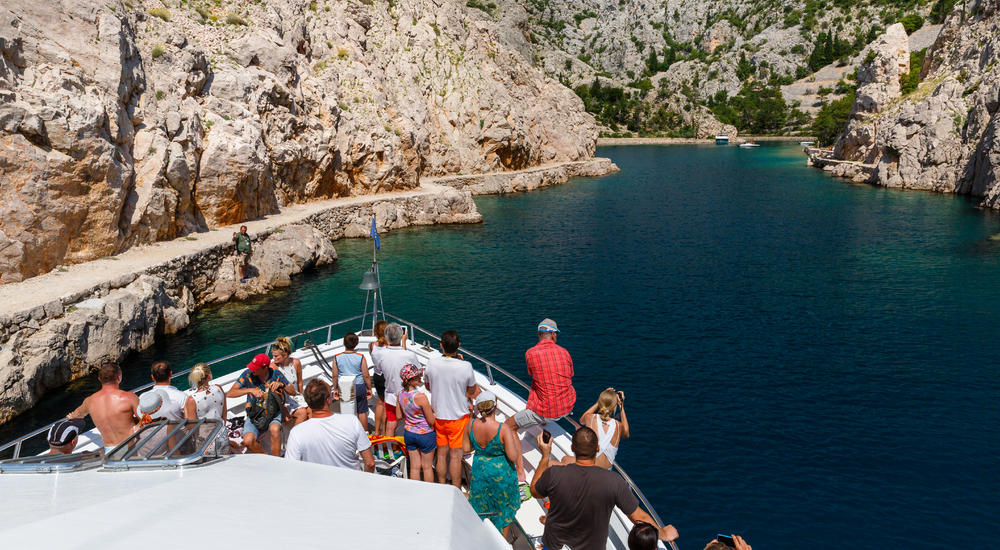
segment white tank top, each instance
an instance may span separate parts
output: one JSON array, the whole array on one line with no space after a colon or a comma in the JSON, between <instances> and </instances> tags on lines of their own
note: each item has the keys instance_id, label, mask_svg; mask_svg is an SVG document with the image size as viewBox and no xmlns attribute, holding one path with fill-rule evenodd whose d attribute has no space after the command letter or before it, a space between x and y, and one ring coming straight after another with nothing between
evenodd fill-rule
<instances>
[{"instance_id":1,"label":"white tank top","mask_svg":"<svg viewBox=\"0 0 1000 550\"><path fill-rule=\"evenodd\" d=\"M277 370L288 380L289 385L298 390L298 379L293 360L290 359L288 365L284 366L279 366ZM299 394L294 396L290 395L286 391L286 404L289 411L291 411L305 405L303 397Z\"/></svg>"},{"instance_id":2,"label":"white tank top","mask_svg":"<svg viewBox=\"0 0 1000 550\"><path fill-rule=\"evenodd\" d=\"M596 433L598 437L599 450L598 454L603 454L612 464L617 456L618 447L612 444L615 435L617 431L617 421L614 419L603 421L599 416L595 414L592 428Z\"/></svg>"}]
</instances>

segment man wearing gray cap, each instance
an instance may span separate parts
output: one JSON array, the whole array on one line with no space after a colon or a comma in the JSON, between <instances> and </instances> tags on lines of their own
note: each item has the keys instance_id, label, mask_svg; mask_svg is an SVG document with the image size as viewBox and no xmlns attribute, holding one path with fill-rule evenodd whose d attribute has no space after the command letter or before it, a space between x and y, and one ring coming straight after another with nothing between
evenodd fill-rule
<instances>
[{"instance_id":1,"label":"man wearing gray cap","mask_svg":"<svg viewBox=\"0 0 1000 550\"><path fill-rule=\"evenodd\" d=\"M574 374L573 363L569 352L556 343L559 332L557 325L552 319L544 318L537 328L538 344L526 351L525 355L528 373L532 378L531 388L525 410L519 412L505 421L506 425L515 430L553 422L571 413L576 401L576 394L572 384L572 378ZM519 437L515 439L518 459L515 466L523 494L527 492L527 488L520 441Z\"/></svg>"}]
</instances>

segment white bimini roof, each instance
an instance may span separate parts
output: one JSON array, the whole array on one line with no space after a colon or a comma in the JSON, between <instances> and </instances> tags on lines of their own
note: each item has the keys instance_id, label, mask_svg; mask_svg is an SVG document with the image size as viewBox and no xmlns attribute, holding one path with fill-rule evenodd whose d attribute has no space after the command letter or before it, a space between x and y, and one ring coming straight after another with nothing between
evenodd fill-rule
<instances>
[{"instance_id":1,"label":"white bimini roof","mask_svg":"<svg viewBox=\"0 0 1000 550\"><path fill-rule=\"evenodd\" d=\"M202 467L168 470L107 472L95 469L83 472L0 476L0 538L5 548L69 547L132 550L170 549L207 544L244 550L286 548L361 548L510 549L493 526L479 518L462 493L452 486L395 478L261 455L239 455Z\"/></svg>"}]
</instances>

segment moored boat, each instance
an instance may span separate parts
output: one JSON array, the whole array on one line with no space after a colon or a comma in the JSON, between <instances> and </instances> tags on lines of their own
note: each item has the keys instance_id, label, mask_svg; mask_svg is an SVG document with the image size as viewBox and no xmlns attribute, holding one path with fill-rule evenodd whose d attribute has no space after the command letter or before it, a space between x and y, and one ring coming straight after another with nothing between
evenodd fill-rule
<instances>
[{"instance_id":1,"label":"moored boat","mask_svg":"<svg viewBox=\"0 0 1000 550\"><path fill-rule=\"evenodd\" d=\"M715 140L715 143L719 145L725 145L729 143L729 136L727 135L716 135L714 136Z\"/></svg>"}]
</instances>

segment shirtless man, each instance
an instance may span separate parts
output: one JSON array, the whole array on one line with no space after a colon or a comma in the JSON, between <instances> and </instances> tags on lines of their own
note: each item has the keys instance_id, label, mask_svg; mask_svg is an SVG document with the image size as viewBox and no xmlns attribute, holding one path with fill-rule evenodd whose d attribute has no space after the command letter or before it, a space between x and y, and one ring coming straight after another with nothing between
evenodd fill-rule
<instances>
[{"instance_id":1,"label":"shirtless man","mask_svg":"<svg viewBox=\"0 0 1000 550\"><path fill-rule=\"evenodd\" d=\"M67 418L83 418L89 414L102 436L105 453L109 452L116 446L130 436L139 420L136 411L139 405L139 399L134 393L118 389L123 375L117 363L107 362L102 364L98 372L98 378L102 385L100 390L87 397L81 405L67 416Z\"/></svg>"}]
</instances>

